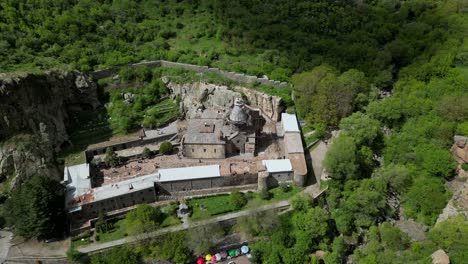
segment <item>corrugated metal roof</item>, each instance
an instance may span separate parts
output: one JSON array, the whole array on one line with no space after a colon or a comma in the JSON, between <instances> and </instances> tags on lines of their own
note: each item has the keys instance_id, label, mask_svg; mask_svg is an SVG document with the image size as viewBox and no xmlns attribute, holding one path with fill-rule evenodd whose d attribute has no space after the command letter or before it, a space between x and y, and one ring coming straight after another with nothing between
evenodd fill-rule
<instances>
[{"instance_id":1,"label":"corrugated metal roof","mask_svg":"<svg viewBox=\"0 0 468 264\"><path fill-rule=\"evenodd\" d=\"M197 179L207 178L220 177L220 165L209 165L207 166L186 167L182 168L162 169L158 171L159 178L159 182L178 181Z\"/></svg>"},{"instance_id":2,"label":"corrugated metal roof","mask_svg":"<svg viewBox=\"0 0 468 264\"><path fill-rule=\"evenodd\" d=\"M281 117L283 129L284 132L300 132L298 125L297 119L295 115L294 114L282 113Z\"/></svg>"},{"instance_id":3,"label":"corrugated metal roof","mask_svg":"<svg viewBox=\"0 0 468 264\"><path fill-rule=\"evenodd\" d=\"M269 173L282 172L289 172L293 170L292 167L291 163L289 159L278 159L276 160L264 160L262 161L263 165L265 165L266 168Z\"/></svg>"},{"instance_id":4,"label":"corrugated metal roof","mask_svg":"<svg viewBox=\"0 0 468 264\"><path fill-rule=\"evenodd\" d=\"M142 190L154 187L154 184L157 180L157 174L151 174L149 175L143 176L121 181L117 183L105 185L98 187L93 190L94 197L94 201L104 200L110 198L120 196L125 194Z\"/></svg>"},{"instance_id":5,"label":"corrugated metal roof","mask_svg":"<svg viewBox=\"0 0 468 264\"><path fill-rule=\"evenodd\" d=\"M64 168L64 180L67 184L66 191L66 204L68 205L71 201L80 196L84 194L91 189L90 172L89 164L87 163L77 165Z\"/></svg>"}]
</instances>

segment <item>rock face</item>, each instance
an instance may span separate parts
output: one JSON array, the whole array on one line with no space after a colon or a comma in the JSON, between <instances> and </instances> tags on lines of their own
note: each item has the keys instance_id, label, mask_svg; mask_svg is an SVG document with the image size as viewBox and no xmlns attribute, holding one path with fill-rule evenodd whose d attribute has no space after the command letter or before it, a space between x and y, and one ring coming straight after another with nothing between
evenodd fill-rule
<instances>
[{"instance_id":1,"label":"rock face","mask_svg":"<svg viewBox=\"0 0 468 264\"><path fill-rule=\"evenodd\" d=\"M23 182L35 175L50 177L60 180L61 176L60 171L55 161L55 155L52 146L37 135L17 135L2 143L0 147L0 182L3 182L2 185L1 191L7 191L13 189Z\"/></svg>"},{"instance_id":2,"label":"rock face","mask_svg":"<svg viewBox=\"0 0 468 264\"><path fill-rule=\"evenodd\" d=\"M243 87L237 86L232 89L226 86L198 82L185 84L180 84L172 82L168 78L163 78L163 81L175 96L180 96L182 100L182 112L189 118L199 117L202 110L207 109L212 109L217 110L222 114L227 114L227 112L232 106L236 98L244 97L247 101L248 105L252 107L261 109L270 119L277 121L283 109L282 105L281 98L273 96L257 91Z\"/></svg>"},{"instance_id":3,"label":"rock face","mask_svg":"<svg viewBox=\"0 0 468 264\"><path fill-rule=\"evenodd\" d=\"M89 78L78 72L48 72L43 74L29 74L22 76L10 77L0 74L0 141L19 133L24 134L33 134L40 135L44 140L49 141L52 146L56 147L68 140L68 137L65 126L68 120L68 114L72 111L77 111L85 109L95 109L99 104L97 97L97 89L95 84Z\"/></svg>"},{"instance_id":4,"label":"rock face","mask_svg":"<svg viewBox=\"0 0 468 264\"><path fill-rule=\"evenodd\" d=\"M284 109L282 103L282 99L279 97L273 96L257 91L243 87L237 86L233 89L242 93L246 98L250 106L260 108L271 120L275 121L279 121L281 112L282 113Z\"/></svg>"},{"instance_id":5,"label":"rock face","mask_svg":"<svg viewBox=\"0 0 468 264\"><path fill-rule=\"evenodd\" d=\"M61 144L69 140L66 127L70 113L87 109L95 109L99 104L96 84L88 77L78 72L62 72L55 71L39 74L29 74L11 77L0 73L0 181L2 189L11 189L36 174L55 178L60 177L60 172L55 161L55 152L59 149Z\"/></svg>"}]
</instances>

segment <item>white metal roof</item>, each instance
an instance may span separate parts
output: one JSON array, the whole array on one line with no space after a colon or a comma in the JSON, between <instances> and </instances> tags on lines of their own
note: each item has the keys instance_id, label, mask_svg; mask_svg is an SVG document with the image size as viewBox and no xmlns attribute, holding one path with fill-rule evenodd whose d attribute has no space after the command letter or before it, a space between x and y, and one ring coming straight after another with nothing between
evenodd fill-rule
<instances>
[{"instance_id":1,"label":"white metal roof","mask_svg":"<svg viewBox=\"0 0 468 264\"><path fill-rule=\"evenodd\" d=\"M159 182L178 181L197 179L207 178L220 177L220 165L209 165L207 166L186 167L182 168L162 169L158 171L159 178Z\"/></svg>"},{"instance_id":2,"label":"white metal roof","mask_svg":"<svg viewBox=\"0 0 468 264\"><path fill-rule=\"evenodd\" d=\"M154 184L158 177L154 174L143 176L121 181L117 183L104 185L100 187L95 188L93 193L94 195L94 201L103 200L114 197L120 196L125 194L142 190L154 187Z\"/></svg>"},{"instance_id":3,"label":"white metal roof","mask_svg":"<svg viewBox=\"0 0 468 264\"><path fill-rule=\"evenodd\" d=\"M266 168L269 173L282 172L288 172L293 171L291 163L289 159L278 159L276 160L263 160L262 162L263 164Z\"/></svg>"},{"instance_id":4,"label":"white metal roof","mask_svg":"<svg viewBox=\"0 0 468 264\"><path fill-rule=\"evenodd\" d=\"M64 168L64 181L67 185L66 190L66 201L67 203L77 197L85 193L91 189L90 172L89 164L87 163L77 165Z\"/></svg>"},{"instance_id":5,"label":"white metal roof","mask_svg":"<svg viewBox=\"0 0 468 264\"><path fill-rule=\"evenodd\" d=\"M294 114L282 113L281 117L283 129L284 132L300 132L298 125L297 119L295 115Z\"/></svg>"}]
</instances>

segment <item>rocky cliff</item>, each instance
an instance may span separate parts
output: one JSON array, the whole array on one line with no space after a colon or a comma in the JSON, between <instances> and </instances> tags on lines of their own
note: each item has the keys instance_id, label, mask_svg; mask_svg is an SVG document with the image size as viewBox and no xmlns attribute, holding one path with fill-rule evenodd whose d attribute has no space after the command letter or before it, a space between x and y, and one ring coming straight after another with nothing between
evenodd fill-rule
<instances>
[{"instance_id":1,"label":"rocky cliff","mask_svg":"<svg viewBox=\"0 0 468 264\"><path fill-rule=\"evenodd\" d=\"M68 138L66 127L70 113L87 109L95 109L98 105L96 84L86 76L78 72L65 72L53 71L40 74L30 74L11 76L0 73L0 181L7 179L11 188L34 174L42 174L50 176L60 176L55 162L55 153Z\"/></svg>"},{"instance_id":2,"label":"rocky cliff","mask_svg":"<svg viewBox=\"0 0 468 264\"><path fill-rule=\"evenodd\" d=\"M235 98L242 97L247 100L247 103L252 107L261 109L270 119L277 121L283 109L282 105L281 98L243 87L239 86L233 87L232 89L226 86L199 82L180 84L172 82L167 78L163 77L163 81L175 96L180 96L182 100L181 109L184 114L189 118L193 118L199 115L200 111L206 109L212 109L227 113L231 108Z\"/></svg>"}]
</instances>

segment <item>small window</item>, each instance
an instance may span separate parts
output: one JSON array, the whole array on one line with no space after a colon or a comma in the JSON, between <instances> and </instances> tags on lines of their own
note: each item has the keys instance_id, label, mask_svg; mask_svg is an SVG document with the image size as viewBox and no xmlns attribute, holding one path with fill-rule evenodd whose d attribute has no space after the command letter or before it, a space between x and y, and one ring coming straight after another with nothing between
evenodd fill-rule
<instances>
[{"instance_id":1,"label":"small window","mask_svg":"<svg viewBox=\"0 0 468 264\"><path fill-rule=\"evenodd\" d=\"M192 152L194 152L194 149L192 147Z\"/></svg>"},{"instance_id":2,"label":"small window","mask_svg":"<svg viewBox=\"0 0 468 264\"><path fill-rule=\"evenodd\" d=\"M145 201L145 199L146 198L142 197L142 201Z\"/></svg>"},{"instance_id":3,"label":"small window","mask_svg":"<svg viewBox=\"0 0 468 264\"><path fill-rule=\"evenodd\" d=\"M237 143L240 143L240 140L237 140Z\"/></svg>"},{"instance_id":4,"label":"small window","mask_svg":"<svg viewBox=\"0 0 468 264\"><path fill-rule=\"evenodd\" d=\"M206 149L204 149L204 152L206 152Z\"/></svg>"},{"instance_id":5,"label":"small window","mask_svg":"<svg viewBox=\"0 0 468 264\"><path fill-rule=\"evenodd\" d=\"M214 153L216 153L216 149L214 149Z\"/></svg>"}]
</instances>

